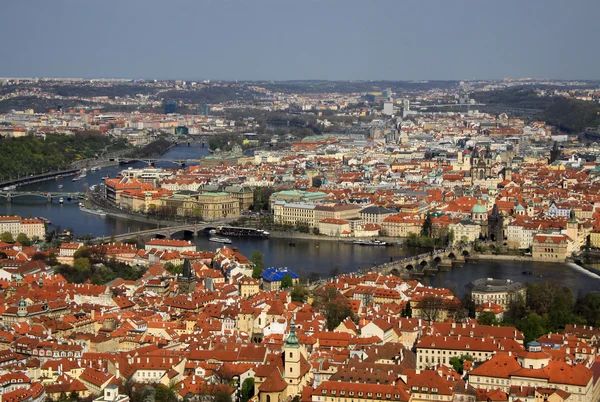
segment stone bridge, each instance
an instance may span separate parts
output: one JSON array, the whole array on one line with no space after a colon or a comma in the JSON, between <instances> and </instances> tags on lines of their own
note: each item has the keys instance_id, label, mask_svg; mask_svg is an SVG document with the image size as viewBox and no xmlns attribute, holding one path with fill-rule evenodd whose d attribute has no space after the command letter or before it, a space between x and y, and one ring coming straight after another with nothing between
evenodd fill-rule
<instances>
[{"instance_id":1,"label":"stone bridge","mask_svg":"<svg viewBox=\"0 0 600 402\"><path fill-rule=\"evenodd\" d=\"M14 198L19 197L36 197L45 198L48 202L52 202L53 199L60 198L64 198L69 200L74 199L81 199L85 197L85 193L75 192L51 192L29 191L0 191L0 197L6 198L7 202L11 202Z\"/></svg>"},{"instance_id":2,"label":"stone bridge","mask_svg":"<svg viewBox=\"0 0 600 402\"><path fill-rule=\"evenodd\" d=\"M94 243L103 243L111 241L121 241L136 238L170 238L179 233L195 236L201 232L208 228L214 228L229 224L235 219L229 218L227 219L209 222L193 223L189 223L178 225L159 227L151 229L114 235L101 237L94 239Z\"/></svg>"},{"instance_id":3,"label":"stone bridge","mask_svg":"<svg viewBox=\"0 0 600 402\"><path fill-rule=\"evenodd\" d=\"M455 264L461 264L465 262L465 258L470 257L473 253L473 244L462 245L438 250L431 252L409 257L395 261L389 262L373 268L383 273L393 273L398 275L402 273L418 276L429 274L434 274L440 271L449 270Z\"/></svg>"}]
</instances>

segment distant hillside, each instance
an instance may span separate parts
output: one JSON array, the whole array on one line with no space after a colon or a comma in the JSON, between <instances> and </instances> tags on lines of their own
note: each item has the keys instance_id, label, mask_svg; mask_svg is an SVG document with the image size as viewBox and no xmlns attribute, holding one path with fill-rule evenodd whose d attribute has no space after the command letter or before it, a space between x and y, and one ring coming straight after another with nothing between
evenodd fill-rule
<instances>
[{"instance_id":1,"label":"distant hillside","mask_svg":"<svg viewBox=\"0 0 600 402\"><path fill-rule=\"evenodd\" d=\"M512 109L517 109L521 112L526 110L532 113L527 113L535 119L542 120L551 125L557 126L563 131L570 133L580 133L587 127L597 127L600 123L600 104L584 101L559 97L539 97L532 89L524 88L511 88L506 90L474 93L470 96L477 101L486 104L487 110L494 112L504 110L510 113ZM481 109L486 111L485 107Z\"/></svg>"}]
</instances>

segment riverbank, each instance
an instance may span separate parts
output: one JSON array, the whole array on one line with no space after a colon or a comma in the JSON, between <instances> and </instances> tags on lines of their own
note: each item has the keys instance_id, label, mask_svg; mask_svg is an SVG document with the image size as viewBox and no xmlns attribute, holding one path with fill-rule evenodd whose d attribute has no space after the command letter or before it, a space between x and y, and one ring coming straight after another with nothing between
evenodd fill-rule
<instances>
[{"instance_id":1,"label":"riverbank","mask_svg":"<svg viewBox=\"0 0 600 402\"><path fill-rule=\"evenodd\" d=\"M285 239L294 239L317 240L340 242L351 242L359 240L372 240L376 239L392 243L401 243L402 239L398 238L388 237L380 236L382 237L366 237L362 238L352 237L328 236L322 235L316 235L307 233L286 231L270 231L269 229L270 237L274 238Z\"/></svg>"},{"instance_id":2,"label":"riverbank","mask_svg":"<svg viewBox=\"0 0 600 402\"><path fill-rule=\"evenodd\" d=\"M481 254L476 254L465 259L470 262L487 261L536 261L531 258L527 256L505 255Z\"/></svg>"}]
</instances>

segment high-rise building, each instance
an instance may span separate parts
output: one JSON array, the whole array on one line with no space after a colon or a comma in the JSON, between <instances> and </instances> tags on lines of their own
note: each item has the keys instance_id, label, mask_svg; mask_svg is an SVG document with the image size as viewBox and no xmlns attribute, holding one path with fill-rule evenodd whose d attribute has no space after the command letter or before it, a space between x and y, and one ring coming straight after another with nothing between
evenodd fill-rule
<instances>
[{"instance_id":1,"label":"high-rise building","mask_svg":"<svg viewBox=\"0 0 600 402\"><path fill-rule=\"evenodd\" d=\"M177 104L178 103L170 101L172 102L166 102L164 106L165 115L166 114L172 114L177 113Z\"/></svg>"},{"instance_id":2,"label":"high-rise building","mask_svg":"<svg viewBox=\"0 0 600 402\"><path fill-rule=\"evenodd\" d=\"M200 115L205 116L209 116L210 114L210 105L206 104L202 104L200 105L199 106L199 111Z\"/></svg>"},{"instance_id":3,"label":"high-rise building","mask_svg":"<svg viewBox=\"0 0 600 402\"><path fill-rule=\"evenodd\" d=\"M393 101L385 101L383 107L383 112L381 112L385 115L392 116L394 113L393 109L394 109L393 105Z\"/></svg>"},{"instance_id":4,"label":"high-rise building","mask_svg":"<svg viewBox=\"0 0 600 402\"><path fill-rule=\"evenodd\" d=\"M406 98L403 102L403 117L405 117L410 114L410 101L407 99Z\"/></svg>"}]
</instances>

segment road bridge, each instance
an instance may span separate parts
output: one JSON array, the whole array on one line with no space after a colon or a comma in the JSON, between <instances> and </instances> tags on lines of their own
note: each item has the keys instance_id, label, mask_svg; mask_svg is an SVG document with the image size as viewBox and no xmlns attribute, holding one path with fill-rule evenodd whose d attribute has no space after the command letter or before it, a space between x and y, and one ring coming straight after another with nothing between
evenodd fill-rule
<instances>
[{"instance_id":1,"label":"road bridge","mask_svg":"<svg viewBox=\"0 0 600 402\"><path fill-rule=\"evenodd\" d=\"M429 274L434 274L440 271L449 269L455 264L464 263L466 258L470 257L474 252L472 244L467 244L436 250L432 252L408 257L395 261L389 262L375 267L372 269L384 273L393 273L398 275L407 274L418 276Z\"/></svg>"},{"instance_id":2,"label":"road bridge","mask_svg":"<svg viewBox=\"0 0 600 402\"><path fill-rule=\"evenodd\" d=\"M26 176L26 175L15 178L10 178L7 180L0 182L0 189L7 187L23 185L29 184L37 182L49 180L66 176L70 176L79 173L79 169L69 169L65 170L57 171L43 173L35 175Z\"/></svg>"},{"instance_id":3,"label":"road bridge","mask_svg":"<svg viewBox=\"0 0 600 402\"><path fill-rule=\"evenodd\" d=\"M143 162L151 166L158 162L166 162L176 164L182 167L188 165L199 164L199 159L174 159L152 158L113 158L109 160L112 161L125 164L135 162Z\"/></svg>"},{"instance_id":4,"label":"road bridge","mask_svg":"<svg viewBox=\"0 0 600 402\"><path fill-rule=\"evenodd\" d=\"M7 202L11 202L14 198L21 197L38 197L47 199L48 202L52 202L52 200L57 198L76 199L81 199L85 198L85 194L78 192L52 192L30 191L0 191L0 197L4 197L7 201Z\"/></svg>"},{"instance_id":5,"label":"road bridge","mask_svg":"<svg viewBox=\"0 0 600 402\"><path fill-rule=\"evenodd\" d=\"M235 219L228 219L216 221L195 223L188 223L177 225L161 227L133 232L101 237L94 239L94 243L104 243L110 241L121 241L139 237L142 238L170 238L176 234L181 233L194 236L208 228L213 228L217 226L226 225L230 223Z\"/></svg>"}]
</instances>

